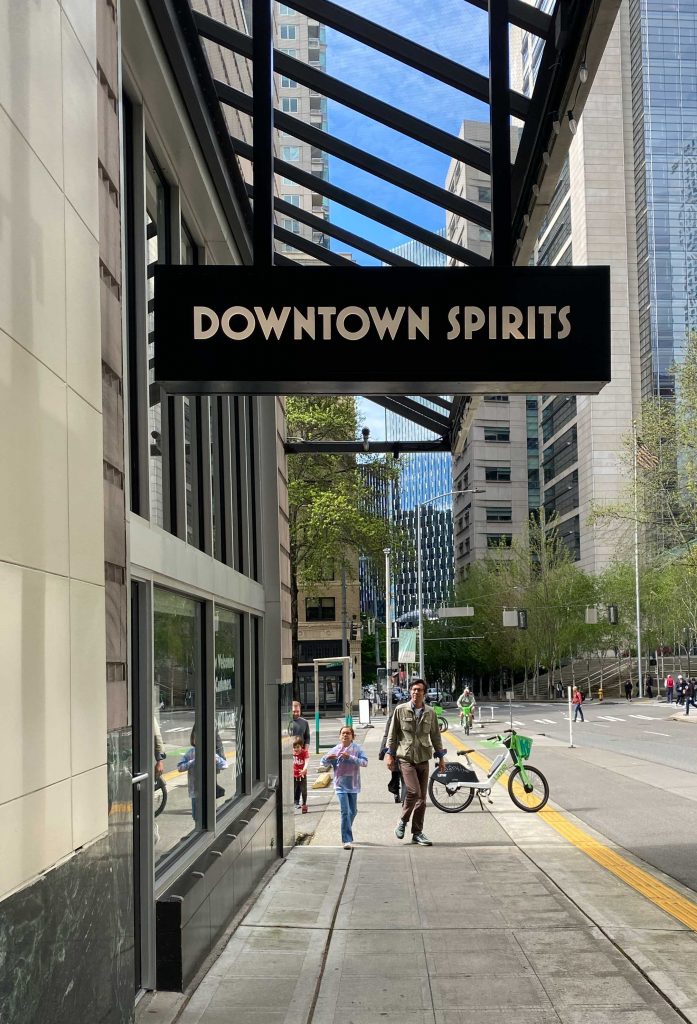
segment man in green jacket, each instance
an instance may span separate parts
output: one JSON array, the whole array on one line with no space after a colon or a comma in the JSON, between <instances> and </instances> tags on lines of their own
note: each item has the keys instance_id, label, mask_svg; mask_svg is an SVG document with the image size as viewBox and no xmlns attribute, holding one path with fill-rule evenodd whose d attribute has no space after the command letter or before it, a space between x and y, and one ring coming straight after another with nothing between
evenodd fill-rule
<instances>
[{"instance_id":1,"label":"man in green jacket","mask_svg":"<svg viewBox=\"0 0 697 1024\"><path fill-rule=\"evenodd\" d=\"M395 829L395 834L400 840L404 837L407 823L412 817L412 842L424 846L431 846L432 842L423 832L431 750L440 759L439 770L444 773L446 750L442 747L439 727L435 711L424 703L426 688L424 680L417 679L412 682L410 689L410 702L398 706L394 711L387 739L385 762L387 768L392 771L397 759L407 791L402 817Z\"/></svg>"}]
</instances>

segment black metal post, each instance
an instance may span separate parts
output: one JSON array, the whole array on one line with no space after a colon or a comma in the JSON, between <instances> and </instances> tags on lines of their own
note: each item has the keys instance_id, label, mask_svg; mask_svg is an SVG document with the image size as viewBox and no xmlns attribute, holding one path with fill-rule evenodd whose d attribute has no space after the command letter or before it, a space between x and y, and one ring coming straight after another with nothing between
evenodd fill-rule
<instances>
[{"instance_id":1,"label":"black metal post","mask_svg":"<svg viewBox=\"0 0 697 1024\"><path fill-rule=\"evenodd\" d=\"M511 185L510 118L508 0L489 0L489 79L491 154L492 221L492 247L491 262L497 266L510 266L512 253L511 235L512 215Z\"/></svg>"},{"instance_id":2,"label":"black metal post","mask_svg":"<svg viewBox=\"0 0 697 1024\"><path fill-rule=\"evenodd\" d=\"M254 0L253 9L253 84L254 212L253 233L254 265L272 267L274 260L273 227L273 55L272 0Z\"/></svg>"}]
</instances>

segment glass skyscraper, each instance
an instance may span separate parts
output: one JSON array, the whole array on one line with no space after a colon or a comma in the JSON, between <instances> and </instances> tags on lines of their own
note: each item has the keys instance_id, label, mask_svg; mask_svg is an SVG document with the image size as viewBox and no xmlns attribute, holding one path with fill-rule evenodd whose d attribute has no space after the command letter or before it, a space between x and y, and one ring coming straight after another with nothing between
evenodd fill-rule
<instances>
[{"instance_id":1,"label":"glass skyscraper","mask_svg":"<svg viewBox=\"0 0 697 1024\"><path fill-rule=\"evenodd\" d=\"M669 367L681 359L687 335L696 326L697 282L697 0L629 0L632 63L632 110L634 129L637 247L642 395L673 395L675 382Z\"/></svg>"}]
</instances>

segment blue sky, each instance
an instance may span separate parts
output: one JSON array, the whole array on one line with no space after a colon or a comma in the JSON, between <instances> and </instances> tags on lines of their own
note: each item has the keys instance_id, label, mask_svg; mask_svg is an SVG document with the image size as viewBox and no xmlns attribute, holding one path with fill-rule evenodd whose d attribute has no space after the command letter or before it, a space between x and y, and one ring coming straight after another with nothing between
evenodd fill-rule
<instances>
[{"instance_id":1,"label":"blue sky","mask_svg":"<svg viewBox=\"0 0 697 1024\"><path fill-rule=\"evenodd\" d=\"M455 135L463 119L487 120L487 106L367 47L334 30L327 30L327 73ZM344 6L358 14L438 52L476 71L487 74L487 14L460 0L345 0ZM329 133L439 185L444 185L449 158L366 118L331 100L328 105ZM330 182L434 231L444 226L444 211L411 194L390 185L335 158L330 158ZM391 249L406 238L332 202L330 220ZM376 262L360 253L354 255L362 264ZM332 248L346 252L347 246L333 242Z\"/></svg>"}]
</instances>

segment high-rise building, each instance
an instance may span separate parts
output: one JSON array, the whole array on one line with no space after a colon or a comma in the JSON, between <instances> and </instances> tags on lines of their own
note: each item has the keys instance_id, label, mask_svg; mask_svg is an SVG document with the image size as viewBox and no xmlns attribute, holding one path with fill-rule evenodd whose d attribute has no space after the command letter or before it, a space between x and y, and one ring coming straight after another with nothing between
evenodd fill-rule
<instances>
[{"instance_id":1,"label":"high-rise building","mask_svg":"<svg viewBox=\"0 0 697 1024\"><path fill-rule=\"evenodd\" d=\"M463 579L467 565L493 552L505 557L515 537L522 534L530 512L538 509L540 500L537 413L538 400L534 396L494 394L485 396L478 407L461 451L453 456L454 497L453 504L455 580ZM448 189L479 205L491 208L491 181L486 173L452 160L446 181ZM448 218L447 231L449 239L487 257L491 248L491 235L488 229L452 215ZM459 135L467 141L489 150L489 123L464 121ZM511 146L517 145L518 130L512 129ZM456 493L472 489L482 491L480 495Z\"/></svg>"},{"instance_id":2,"label":"high-rise building","mask_svg":"<svg viewBox=\"0 0 697 1024\"><path fill-rule=\"evenodd\" d=\"M616 537L587 523L592 504L619 499L624 483L620 443L639 411L642 376L645 393L660 381L674 355L678 322L686 323L688 306L688 242L683 237L674 256L672 243L681 233L677 212L672 233L657 222L655 212L670 205L664 188L643 188L635 205L635 180L652 182L652 162L641 156L650 119L657 117L658 100L645 105L651 94L642 92L643 68L651 57L650 83L658 81L655 60L666 63L664 48L649 51L653 20L641 15L640 4L623 3L582 115L575 124L565 111L559 118L560 131L577 129L535 245L534 263L551 266L607 264L611 265L612 381L596 396L542 395L540 421L542 502L548 522L555 519L560 536L579 565L586 571L601 572L616 553ZM680 141L688 136L660 130L650 149L665 171L660 182L671 177L673 203L681 192L682 173L667 166L672 159L682 165ZM521 79L512 83L530 94L539 62L538 40L515 30L511 49L521 56L514 66ZM674 294L683 309L677 316L667 298L670 277L683 267L683 284ZM639 302L637 267L637 217L643 240L638 275L645 281ZM660 341L651 341L650 324L661 321ZM663 10L676 29L682 16ZM654 367L651 347L662 352L658 366ZM659 195L649 211L645 196ZM659 260L653 238L665 251ZM656 292L661 293L661 313L656 307ZM695 13L688 17L694 38ZM691 56L692 80L695 86L694 60Z\"/></svg>"},{"instance_id":3,"label":"high-rise building","mask_svg":"<svg viewBox=\"0 0 697 1024\"><path fill-rule=\"evenodd\" d=\"M394 561L394 613L397 620L414 616L418 609L417 592L417 515L421 517L422 600L424 609L434 609L448 601L453 585L452 482L452 457L450 452L402 454L399 464L399 477L392 489L391 512L394 522L404 530L411 548L400 553ZM388 411L386 415L386 436L388 440L427 440L435 435L417 424ZM442 407L425 397L414 399L426 407L442 412Z\"/></svg>"},{"instance_id":4,"label":"high-rise building","mask_svg":"<svg viewBox=\"0 0 697 1024\"><path fill-rule=\"evenodd\" d=\"M291 5L274 3L274 46L281 52L319 70L326 71L326 28L317 21L295 11ZM327 99L286 75L276 75L277 101L279 110L322 131L327 131ZM328 157L322 150L287 133L279 132L277 136L277 154L283 161L294 164L301 170L323 179L328 177ZM328 201L321 195L287 177L276 175L277 196L286 203L326 220L329 216ZM288 213L277 215L277 223L282 229L329 249L329 236L303 223ZM296 249L290 241L283 241L278 248L299 263L315 263L314 258Z\"/></svg>"}]
</instances>

